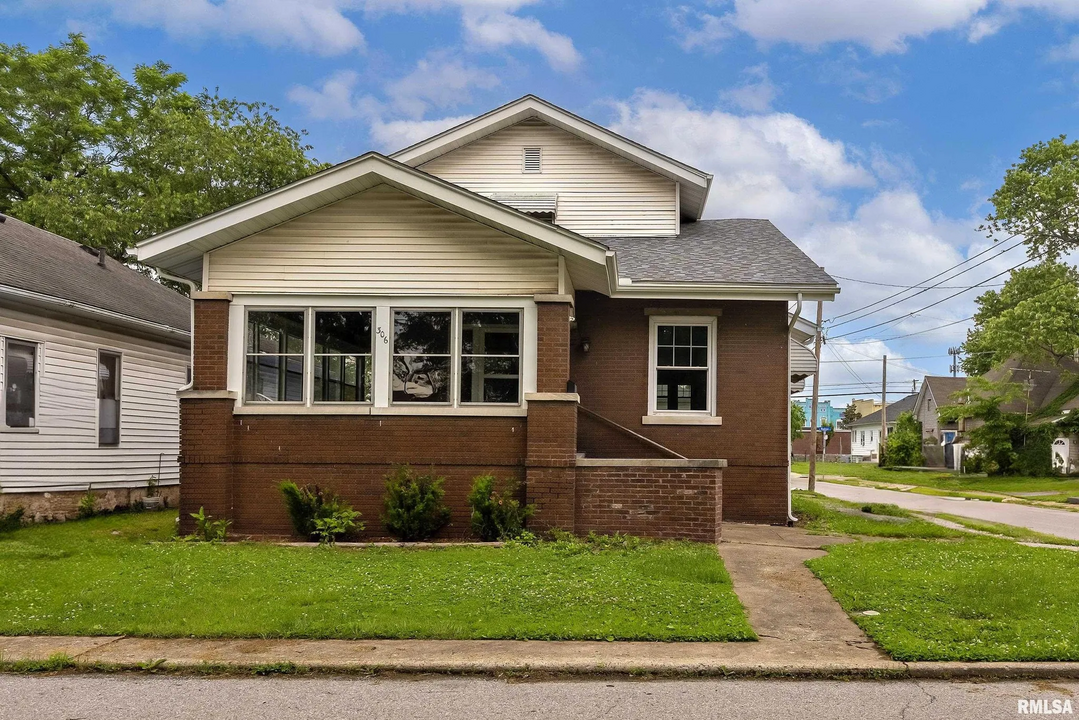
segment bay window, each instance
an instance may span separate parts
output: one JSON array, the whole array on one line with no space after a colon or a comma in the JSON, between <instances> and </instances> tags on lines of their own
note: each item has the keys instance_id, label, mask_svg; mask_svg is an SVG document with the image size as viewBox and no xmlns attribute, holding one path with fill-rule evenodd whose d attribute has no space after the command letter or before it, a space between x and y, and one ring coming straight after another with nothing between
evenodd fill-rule
<instances>
[{"instance_id":1,"label":"bay window","mask_svg":"<svg viewBox=\"0 0 1079 720\"><path fill-rule=\"evenodd\" d=\"M715 331L716 321L714 317L652 317L650 324L650 395L649 416L656 418L668 417L690 420L697 418L712 418L715 414Z\"/></svg>"}]
</instances>

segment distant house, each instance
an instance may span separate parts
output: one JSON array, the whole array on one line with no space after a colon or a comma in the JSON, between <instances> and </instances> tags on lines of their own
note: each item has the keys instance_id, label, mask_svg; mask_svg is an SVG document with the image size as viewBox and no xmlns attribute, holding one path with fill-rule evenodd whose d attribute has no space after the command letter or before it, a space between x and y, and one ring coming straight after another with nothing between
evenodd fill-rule
<instances>
[{"instance_id":1,"label":"distant house","mask_svg":"<svg viewBox=\"0 0 1079 720\"><path fill-rule=\"evenodd\" d=\"M914 416L922 425L923 442L932 438L940 445L946 445L954 441L958 432L957 422L943 423L939 421L939 407L952 404L951 395L966 388L966 377L934 376L925 376L913 409Z\"/></svg>"},{"instance_id":2,"label":"distant house","mask_svg":"<svg viewBox=\"0 0 1079 720\"><path fill-rule=\"evenodd\" d=\"M872 413L850 424L851 436L851 454L867 460L878 460L879 452L881 421L881 413L886 412L886 428L889 433L894 429L896 421L901 413L908 411L912 411L919 395L911 394L893 403L889 404L885 410Z\"/></svg>"},{"instance_id":3,"label":"distant house","mask_svg":"<svg viewBox=\"0 0 1079 720\"><path fill-rule=\"evenodd\" d=\"M881 402L873 399L860 399L856 398L851 400L859 417L863 417L881 409Z\"/></svg>"},{"instance_id":4,"label":"distant house","mask_svg":"<svg viewBox=\"0 0 1079 720\"><path fill-rule=\"evenodd\" d=\"M176 394L188 377L190 306L188 299L100 252L0 214L0 370L4 391L0 396L0 514L21 507L34 519L59 519L73 514L82 495L90 488L100 492L99 507L109 508L139 500L153 477L166 495L177 496L180 407Z\"/></svg>"},{"instance_id":5,"label":"distant house","mask_svg":"<svg viewBox=\"0 0 1079 720\"><path fill-rule=\"evenodd\" d=\"M828 425L834 428L838 425L844 411L843 409L833 407L830 400L818 400L817 415L817 427ZM801 406L805 414L806 420L806 427L811 426L812 404L812 398L803 398L794 402Z\"/></svg>"}]
</instances>

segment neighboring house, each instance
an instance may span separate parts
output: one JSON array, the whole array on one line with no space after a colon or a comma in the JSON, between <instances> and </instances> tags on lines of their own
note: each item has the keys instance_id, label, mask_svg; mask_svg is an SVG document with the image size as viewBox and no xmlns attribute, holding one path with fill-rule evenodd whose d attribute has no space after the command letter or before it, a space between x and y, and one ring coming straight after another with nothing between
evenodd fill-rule
<instances>
[{"instance_id":1,"label":"neighboring house","mask_svg":"<svg viewBox=\"0 0 1079 720\"><path fill-rule=\"evenodd\" d=\"M886 427L888 434L892 431L900 414L909 411L913 411L918 394L911 394L887 405L886 409L871 413L850 424L851 436L851 450L852 454L868 460L875 460L879 458L879 452L882 412L886 414Z\"/></svg>"},{"instance_id":2,"label":"neighboring house","mask_svg":"<svg viewBox=\"0 0 1079 720\"><path fill-rule=\"evenodd\" d=\"M863 417L881 409L881 402L873 399L852 399L850 404L853 404L859 416Z\"/></svg>"},{"instance_id":3,"label":"neighboring house","mask_svg":"<svg viewBox=\"0 0 1079 720\"><path fill-rule=\"evenodd\" d=\"M850 430L841 429L818 433L817 442L817 453L827 455L851 455L851 440L852 434ZM806 456L810 453L810 444L811 440L809 432L804 432L802 436L792 441L792 453L796 458Z\"/></svg>"},{"instance_id":4,"label":"neighboring house","mask_svg":"<svg viewBox=\"0 0 1079 720\"><path fill-rule=\"evenodd\" d=\"M912 411L915 417L922 425L923 442L932 438L939 445L947 445L954 441L958 432L957 422L941 423L938 416L939 408L954 403L950 396L966 387L966 377L936 376L925 376Z\"/></svg>"},{"instance_id":5,"label":"neighboring house","mask_svg":"<svg viewBox=\"0 0 1079 720\"><path fill-rule=\"evenodd\" d=\"M843 409L833 407L830 400L818 400L817 415L818 421L816 426L821 427L828 425L834 428L838 425L843 415ZM810 427L812 404L812 398L805 398L794 401L801 406L805 414L807 424L806 427Z\"/></svg>"},{"instance_id":6,"label":"neighboring house","mask_svg":"<svg viewBox=\"0 0 1079 720\"><path fill-rule=\"evenodd\" d=\"M72 516L80 498L89 488L100 491L99 508L126 505L142 496L152 476L162 487L162 493L175 499L178 480L179 410L176 392L186 383L189 364L190 301L186 298L97 251L0 214L0 377L4 391L0 395L0 514L21 506L35 520Z\"/></svg>"},{"instance_id":7,"label":"neighboring house","mask_svg":"<svg viewBox=\"0 0 1079 720\"><path fill-rule=\"evenodd\" d=\"M181 393L181 528L195 509L230 519L239 534L286 535L292 530L276 484L287 479L335 490L362 512L368 537L387 534L380 518L385 475L399 462L443 475L452 519L445 535L468 534L467 496L473 477L483 473L524 481L523 497L538 508L532 526L717 541L721 519L784 524L788 517L789 404L791 339L804 302L833 300L837 283L766 220L701 220L713 176L629 140L531 95L388 156L372 152L140 243L139 260L202 284L195 296L194 385Z\"/></svg>"}]
</instances>

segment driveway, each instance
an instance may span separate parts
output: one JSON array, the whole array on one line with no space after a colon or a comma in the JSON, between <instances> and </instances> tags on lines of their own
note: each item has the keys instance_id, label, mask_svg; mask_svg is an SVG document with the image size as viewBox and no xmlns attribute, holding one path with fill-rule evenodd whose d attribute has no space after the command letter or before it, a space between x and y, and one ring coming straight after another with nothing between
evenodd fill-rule
<instances>
[{"instance_id":1,"label":"driveway","mask_svg":"<svg viewBox=\"0 0 1079 720\"><path fill-rule=\"evenodd\" d=\"M816 485L817 492L830 497L860 503L891 503L910 510L931 513L946 513L976 519L1023 527L1039 532L1079 541L1079 513L1017 504L925 495L909 492L896 491L818 481ZM806 490L808 481L805 476L792 475L792 487Z\"/></svg>"}]
</instances>

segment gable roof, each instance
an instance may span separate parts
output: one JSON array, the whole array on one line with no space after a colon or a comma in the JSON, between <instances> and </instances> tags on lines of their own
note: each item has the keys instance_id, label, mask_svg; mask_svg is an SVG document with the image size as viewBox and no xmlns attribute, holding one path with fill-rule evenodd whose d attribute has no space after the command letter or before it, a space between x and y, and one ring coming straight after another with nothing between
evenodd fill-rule
<instances>
[{"instance_id":1,"label":"gable roof","mask_svg":"<svg viewBox=\"0 0 1079 720\"><path fill-rule=\"evenodd\" d=\"M927 393L931 393L934 400L938 406L952 404L951 396L955 393L961 391L966 387L967 377L937 376L925 376L922 389L919 395L919 404L922 397Z\"/></svg>"},{"instance_id":2,"label":"gable roof","mask_svg":"<svg viewBox=\"0 0 1079 720\"><path fill-rule=\"evenodd\" d=\"M1030 363L1014 356L989 372L983 377L996 383L1003 380L1022 384L1026 389L1024 396L1002 405L1001 409L1006 412L1028 414L1037 423L1057 420L1079 408L1079 363L1066 357L1057 362Z\"/></svg>"},{"instance_id":3,"label":"gable roof","mask_svg":"<svg viewBox=\"0 0 1079 720\"><path fill-rule=\"evenodd\" d=\"M551 125L562 129L680 184L679 203L682 216L694 220L701 219L713 176L705 172L642 145L555 105L534 95L529 94L394 153L390 157L411 166L416 167L453 150L529 118L537 118Z\"/></svg>"},{"instance_id":4,"label":"gable roof","mask_svg":"<svg viewBox=\"0 0 1079 720\"><path fill-rule=\"evenodd\" d=\"M919 394L911 394L896 401L890 404L885 408L886 414L886 423L890 424L896 422L898 416L904 412L913 410ZM864 426L872 426L879 427L881 422L881 410L878 410L853 422L848 424L849 428Z\"/></svg>"},{"instance_id":5,"label":"gable roof","mask_svg":"<svg viewBox=\"0 0 1079 720\"><path fill-rule=\"evenodd\" d=\"M5 217L0 226L0 294L30 302L34 301L62 306L69 311L80 309L121 322L127 319L146 326L187 334L190 322L190 300L108 256L103 268L100 264L97 253L80 244L11 217Z\"/></svg>"},{"instance_id":6,"label":"gable roof","mask_svg":"<svg viewBox=\"0 0 1079 720\"><path fill-rule=\"evenodd\" d=\"M620 285L627 279L630 284L644 282L679 283L714 283L719 276L724 284L798 286L806 292L821 291L834 295L838 290L837 282L766 219L721 219L682 223L680 235L673 237L606 237L602 240L615 251Z\"/></svg>"}]
</instances>

